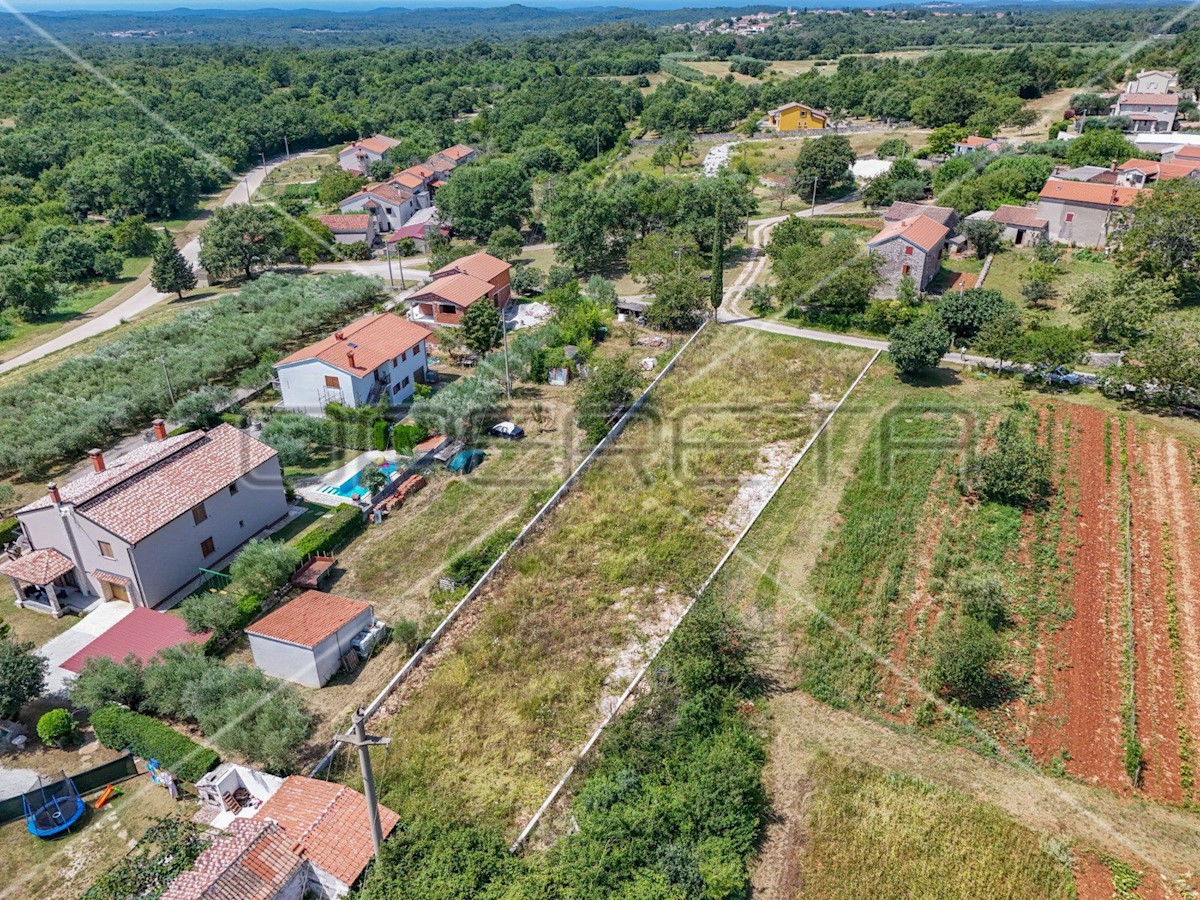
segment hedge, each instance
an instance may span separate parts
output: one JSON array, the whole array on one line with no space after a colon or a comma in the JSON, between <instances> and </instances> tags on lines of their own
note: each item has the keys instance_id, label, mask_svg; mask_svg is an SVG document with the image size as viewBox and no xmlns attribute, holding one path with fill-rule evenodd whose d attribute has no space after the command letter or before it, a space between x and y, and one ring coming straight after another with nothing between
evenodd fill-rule
<instances>
[{"instance_id":1,"label":"hedge","mask_svg":"<svg viewBox=\"0 0 1200 900\"><path fill-rule=\"evenodd\" d=\"M311 529L298 538L293 545L304 557L341 549L354 537L365 529L367 523L364 515L358 507L348 504L342 504L334 509L328 517L324 517Z\"/></svg>"},{"instance_id":2,"label":"hedge","mask_svg":"<svg viewBox=\"0 0 1200 900\"><path fill-rule=\"evenodd\" d=\"M0 543L8 543L16 539L20 531L19 521L14 517L0 519Z\"/></svg>"},{"instance_id":3,"label":"hedge","mask_svg":"<svg viewBox=\"0 0 1200 900\"><path fill-rule=\"evenodd\" d=\"M182 780L193 783L220 762L218 754L200 745L161 722L155 719L116 705L108 705L92 713L90 720L99 742L106 747L119 750L128 747L134 755L147 759L155 759Z\"/></svg>"}]
</instances>

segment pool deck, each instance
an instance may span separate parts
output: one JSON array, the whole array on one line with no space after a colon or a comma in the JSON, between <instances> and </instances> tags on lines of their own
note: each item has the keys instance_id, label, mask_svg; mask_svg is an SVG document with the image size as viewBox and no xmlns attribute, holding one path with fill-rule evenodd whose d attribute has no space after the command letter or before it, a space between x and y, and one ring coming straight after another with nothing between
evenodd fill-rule
<instances>
[{"instance_id":1,"label":"pool deck","mask_svg":"<svg viewBox=\"0 0 1200 900\"><path fill-rule=\"evenodd\" d=\"M382 458L388 463L397 464L401 458L393 449L384 451L366 451L339 467L326 473L309 485L298 487L295 492L305 499L317 504L330 507L352 502L350 497L336 493L336 488L362 470L368 464Z\"/></svg>"}]
</instances>

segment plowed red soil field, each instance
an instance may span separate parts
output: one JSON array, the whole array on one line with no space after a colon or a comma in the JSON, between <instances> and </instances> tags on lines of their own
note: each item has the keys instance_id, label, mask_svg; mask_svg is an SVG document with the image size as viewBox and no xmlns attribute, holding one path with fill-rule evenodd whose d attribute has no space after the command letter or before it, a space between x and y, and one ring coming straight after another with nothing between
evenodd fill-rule
<instances>
[{"instance_id":1,"label":"plowed red soil field","mask_svg":"<svg viewBox=\"0 0 1200 900\"><path fill-rule=\"evenodd\" d=\"M1075 406L1058 411L1069 423L1070 445L1066 473L1057 487L1066 494L1059 557L1068 568L1073 617L1054 634L1049 654L1051 684L1048 702L1030 708L1030 747L1040 762L1062 759L1069 774L1121 792L1136 790L1171 803L1193 798L1193 737L1200 732L1196 701L1200 694L1200 514L1188 450L1175 438L1150 427L1138 427L1096 409Z\"/></svg>"}]
</instances>

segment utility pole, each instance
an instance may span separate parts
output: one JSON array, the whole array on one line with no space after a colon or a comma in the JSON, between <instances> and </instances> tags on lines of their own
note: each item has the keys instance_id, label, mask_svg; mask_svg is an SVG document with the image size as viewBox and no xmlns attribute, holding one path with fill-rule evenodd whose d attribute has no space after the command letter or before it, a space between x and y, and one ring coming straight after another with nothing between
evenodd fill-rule
<instances>
[{"instance_id":1,"label":"utility pole","mask_svg":"<svg viewBox=\"0 0 1200 900\"><path fill-rule=\"evenodd\" d=\"M387 260L387 264L389 279L389 284L393 289L395 286L395 281L393 275L390 254L390 244L385 238L385 256Z\"/></svg>"},{"instance_id":2,"label":"utility pole","mask_svg":"<svg viewBox=\"0 0 1200 900\"><path fill-rule=\"evenodd\" d=\"M283 139L285 146L285 160L290 162L290 151L289 147L288 138L284 134Z\"/></svg>"},{"instance_id":3,"label":"utility pole","mask_svg":"<svg viewBox=\"0 0 1200 900\"><path fill-rule=\"evenodd\" d=\"M264 152L260 150L260 159L262 163L262 166L266 171L267 165Z\"/></svg>"},{"instance_id":4,"label":"utility pole","mask_svg":"<svg viewBox=\"0 0 1200 900\"><path fill-rule=\"evenodd\" d=\"M172 406L174 406L176 402L172 384L170 378L168 369L166 364L165 357L160 357L160 363L162 367L169 396Z\"/></svg>"},{"instance_id":5,"label":"utility pole","mask_svg":"<svg viewBox=\"0 0 1200 900\"><path fill-rule=\"evenodd\" d=\"M814 174L814 181L812 197L812 205L810 213L810 218L815 216L815 211L818 181L818 176Z\"/></svg>"},{"instance_id":6,"label":"utility pole","mask_svg":"<svg viewBox=\"0 0 1200 900\"><path fill-rule=\"evenodd\" d=\"M507 399L511 399L511 378L509 368L509 360L507 334L507 329L505 321L505 309L508 309L506 304L500 311L500 327L502 334L502 342L504 355L505 371L505 391Z\"/></svg>"},{"instance_id":7,"label":"utility pole","mask_svg":"<svg viewBox=\"0 0 1200 900\"><path fill-rule=\"evenodd\" d=\"M368 811L368 817L371 829L375 859L379 859L383 837L369 752L370 746L387 746L390 742L390 738L367 735L365 727L366 715L365 710L359 707L353 717L352 731L334 737L336 742L350 744L357 747Z\"/></svg>"}]
</instances>

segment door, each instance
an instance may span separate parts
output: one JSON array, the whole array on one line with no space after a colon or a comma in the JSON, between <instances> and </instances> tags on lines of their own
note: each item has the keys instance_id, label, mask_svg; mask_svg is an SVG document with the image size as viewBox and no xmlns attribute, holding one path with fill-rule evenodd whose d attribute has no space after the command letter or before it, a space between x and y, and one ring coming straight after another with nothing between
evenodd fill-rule
<instances>
[{"instance_id":1,"label":"door","mask_svg":"<svg viewBox=\"0 0 1200 900\"><path fill-rule=\"evenodd\" d=\"M123 586L104 582L106 599L111 600L115 600L129 602L129 597L127 589Z\"/></svg>"}]
</instances>

